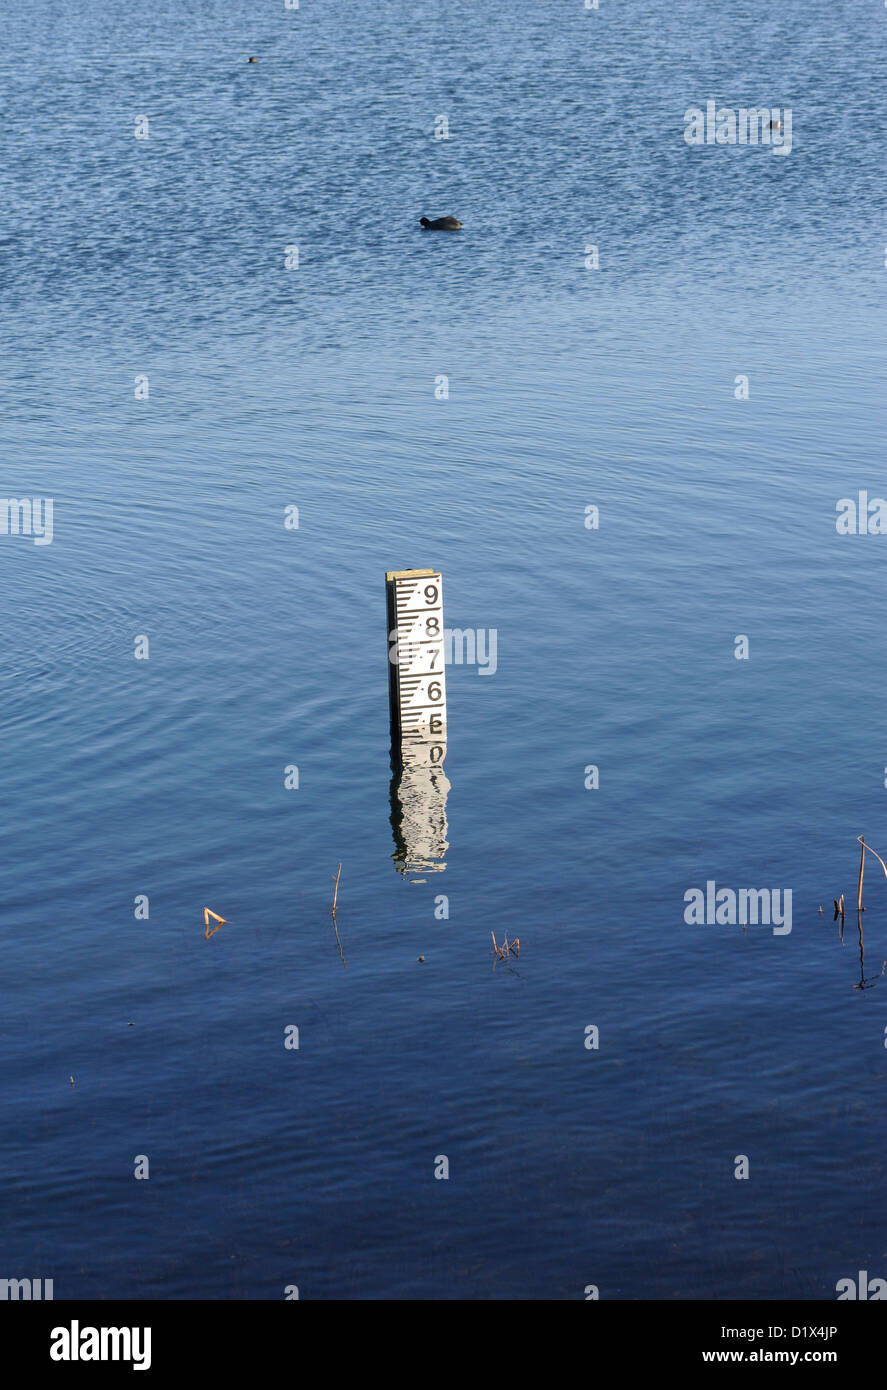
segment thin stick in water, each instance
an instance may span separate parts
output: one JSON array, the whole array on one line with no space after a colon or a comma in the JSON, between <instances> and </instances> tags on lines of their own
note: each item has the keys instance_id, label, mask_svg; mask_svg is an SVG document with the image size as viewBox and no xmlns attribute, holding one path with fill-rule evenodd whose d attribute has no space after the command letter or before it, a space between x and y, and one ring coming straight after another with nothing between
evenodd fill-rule
<instances>
[{"instance_id":1,"label":"thin stick in water","mask_svg":"<svg viewBox=\"0 0 887 1390\"><path fill-rule=\"evenodd\" d=\"M335 917L339 881L341 872L341 861L338 866L338 870L335 883L334 896L331 912Z\"/></svg>"},{"instance_id":2,"label":"thin stick in water","mask_svg":"<svg viewBox=\"0 0 887 1390\"><path fill-rule=\"evenodd\" d=\"M865 860L865 852L866 848L865 843L864 836L860 836L859 840L862 845L858 885L858 913L862 908L862 901L863 883Z\"/></svg>"},{"instance_id":3,"label":"thin stick in water","mask_svg":"<svg viewBox=\"0 0 887 1390\"><path fill-rule=\"evenodd\" d=\"M340 861L335 883L334 896L331 911L337 945L342 963L346 969L347 965L338 931L336 916L337 893L341 871L341 863Z\"/></svg>"},{"instance_id":4,"label":"thin stick in water","mask_svg":"<svg viewBox=\"0 0 887 1390\"><path fill-rule=\"evenodd\" d=\"M881 864L885 872L885 877L887 877L887 864L876 851L874 851L870 845L866 845L864 841L864 837L861 836L857 838L859 842L864 845L863 854L867 851L870 853L874 854Z\"/></svg>"}]
</instances>

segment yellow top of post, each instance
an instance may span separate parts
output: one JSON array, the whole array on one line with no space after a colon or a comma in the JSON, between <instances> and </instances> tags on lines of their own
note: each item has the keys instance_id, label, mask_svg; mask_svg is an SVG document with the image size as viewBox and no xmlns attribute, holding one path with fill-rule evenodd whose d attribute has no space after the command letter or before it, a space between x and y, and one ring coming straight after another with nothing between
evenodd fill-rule
<instances>
[{"instance_id":1,"label":"yellow top of post","mask_svg":"<svg viewBox=\"0 0 887 1390\"><path fill-rule=\"evenodd\" d=\"M428 577L440 572L431 568L425 569L412 569L386 572L386 582L390 582L399 579L417 577Z\"/></svg>"}]
</instances>

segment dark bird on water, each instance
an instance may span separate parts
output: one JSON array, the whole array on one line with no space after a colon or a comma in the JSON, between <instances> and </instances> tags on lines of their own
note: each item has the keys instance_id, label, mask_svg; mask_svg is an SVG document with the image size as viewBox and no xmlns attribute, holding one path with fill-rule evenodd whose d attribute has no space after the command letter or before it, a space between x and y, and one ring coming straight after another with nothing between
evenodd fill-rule
<instances>
[{"instance_id":1,"label":"dark bird on water","mask_svg":"<svg viewBox=\"0 0 887 1390\"><path fill-rule=\"evenodd\" d=\"M461 222L457 219L451 216L445 216L433 220L423 217L420 220L420 224L424 230L445 230L450 231L463 228Z\"/></svg>"}]
</instances>

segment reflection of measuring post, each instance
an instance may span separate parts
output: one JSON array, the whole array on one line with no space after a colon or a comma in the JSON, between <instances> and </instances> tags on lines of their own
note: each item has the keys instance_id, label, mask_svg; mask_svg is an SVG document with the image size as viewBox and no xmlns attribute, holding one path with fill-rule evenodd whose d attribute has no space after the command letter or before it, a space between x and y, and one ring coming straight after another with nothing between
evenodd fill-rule
<instances>
[{"instance_id":1,"label":"reflection of measuring post","mask_svg":"<svg viewBox=\"0 0 887 1390\"><path fill-rule=\"evenodd\" d=\"M445 657L441 575L430 569L386 572L386 587L389 642L389 688L392 738L404 747L418 740L429 745L429 760L432 765L443 760L446 741Z\"/></svg>"}]
</instances>

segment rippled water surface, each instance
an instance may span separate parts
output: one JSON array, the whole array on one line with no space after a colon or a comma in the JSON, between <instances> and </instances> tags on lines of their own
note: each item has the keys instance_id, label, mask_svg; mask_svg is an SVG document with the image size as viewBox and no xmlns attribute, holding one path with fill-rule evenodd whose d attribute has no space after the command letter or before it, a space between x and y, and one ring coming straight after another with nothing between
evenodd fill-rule
<instances>
[{"instance_id":1,"label":"rippled water surface","mask_svg":"<svg viewBox=\"0 0 887 1390\"><path fill-rule=\"evenodd\" d=\"M870 859L863 967L854 910L841 937L829 904L855 892L860 832L887 858L884 537L837 534L837 499L884 495L884 11L857 3L554 3L249 4L162 0L137 12L102 0L10 5L4 28L0 241L3 494L55 499L52 544L0 535L4 828L0 875L3 957L0 1277L53 1277L56 1298L277 1298L418 1299L612 1298L833 1298L839 1277L887 1273L884 1178L887 881ZM441 569L448 627L497 632L497 670L450 666L446 869L413 883L394 864L383 572L417 565ZM793 149L686 145L683 113L708 101L793 109ZM792 889L792 931L684 923L684 892L706 884ZM490 933L520 937L520 959L494 965ZM419 232L420 215L460 217L454 236ZM227 923L204 939L204 905ZM329 910L338 862L337 940Z\"/></svg>"}]
</instances>

